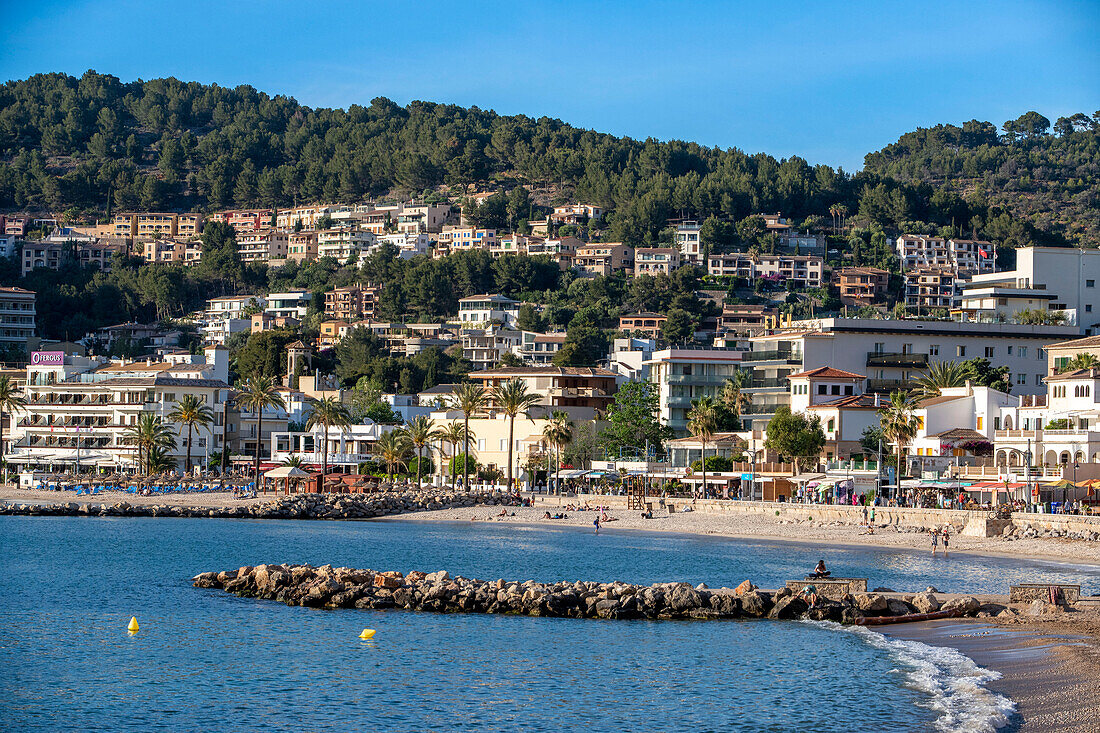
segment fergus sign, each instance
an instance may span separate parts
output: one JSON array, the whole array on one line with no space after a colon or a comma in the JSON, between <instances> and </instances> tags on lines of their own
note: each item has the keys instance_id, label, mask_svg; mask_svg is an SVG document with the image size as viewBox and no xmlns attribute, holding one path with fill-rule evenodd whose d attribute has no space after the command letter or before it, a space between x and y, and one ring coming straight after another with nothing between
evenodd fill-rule
<instances>
[{"instance_id":1,"label":"fergus sign","mask_svg":"<svg viewBox=\"0 0 1100 733\"><path fill-rule=\"evenodd\" d=\"M40 351L31 353L31 365L56 366L60 366L64 364L64 352L58 351Z\"/></svg>"}]
</instances>

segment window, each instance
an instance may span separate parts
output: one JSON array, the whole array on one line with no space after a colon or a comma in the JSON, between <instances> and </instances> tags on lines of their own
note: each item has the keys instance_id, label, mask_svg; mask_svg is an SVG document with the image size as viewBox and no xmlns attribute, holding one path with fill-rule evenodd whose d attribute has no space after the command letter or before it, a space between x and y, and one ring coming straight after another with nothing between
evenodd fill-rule
<instances>
[{"instance_id":1,"label":"window","mask_svg":"<svg viewBox=\"0 0 1100 733\"><path fill-rule=\"evenodd\" d=\"M1041 386L1042 382L1043 375L1041 374L1036 374L1035 377L1035 382L1036 386Z\"/></svg>"},{"instance_id":2,"label":"window","mask_svg":"<svg viewBox=\"0 0 1100 733\"><path fill-rule=\"evenodd\" d=\"M1087 279L1086 282L1086 287L1091 288L1095 287L1095 280L1091 279Z\"/></svg>"},{"instance_id":3,"label":"window","mask_svg":"<svg viewBox=\"0 0 1100 733\"><path fill-rule=\"evenodd\" d=\"M480 452L485 450L485 440L486 439L481 438L477 439L477 448Z\"/></svg>"},{"instance_id":4,"label":"window","mask_svg":"<svg viewBox=\"0 0 1100 733\"><path fill-rule=\"evenodd\" d=\"M1009 345L1007 348L1007 353L1008 355L1012 355L1013 351L1013 346Z\"/></svg>"},{"instance_id":5,"label":"window","mask_svg":"<svg viewBox=\"0 0 1100 733\"><path fill-rule=\"evenodd\" d=\"M1027 356L1028 347L1024 346L1020 346L1018 349L1018 356L1021 358L1026 358Z\"/></svg>"},{"instance_id":6,"label":"window","mask_svg":"<svg viewBox=\"0 0 1100 733\"><path fill-rule=\"evenodd\" d=\"M1001 421L999 416L995 416L994 419L994 430L1000 430L1001 428Z\"/></svg>"},{"instance_id":7,"label":"window","mask_svg":"<svg viewBox=\"0 0 1100 733\"><path fill-rule=\"evenodd\" d=\"M846 396L850 396L854 394L854 389L852 385L847 385L844 389L844 393Z\"/></svg>"},{"instance_id":8,"label":"window","mask_svg":"<svg viewBox=\"0 0 1100 733\"><path fill-rule=\"evenodd\" d=\"M1088 312L1092 312L1092 304L1086 304L1085 307L1085 311Z\"/></svg>"},{"instance_id":9,"label":"window","mask_svg":"<svg viewBox=\"0 0 1100 733\"><path fill-rule=\"evenodd\" d=\"M928 352L930 356L939 356L939 344L933 344L929 346L929 352Z\"/></svg>"},{"instance_id":10,"label":"window","mask_svg":"<svg viewBox=\"0 0 1100 733\"><path fill-rule=\"evenodd\" d=\"M827 386L822 384L823 385L818 385L818 389L817 394L820 395L826 395L827 393Z\"/></svg>"},{"instance_id":11,"label":"window","mask_svg":"<svg viewBox=\"0 0 1100 733\"><path fill-rule=\"evenodd\" d=\"M834 395L839 396L840 394L840 385L832 385L831 388L831 394Z\"/></svg>"},{"instance_id":12,"label":"window","mask_svg":"<svg viewBox=\"0 0 1100 733\"><path fill-rule=\"evenodd\" d=\"M878 354L884 353L885 349L885 342L876 342L874 345L874 353L880 353Z\"/></svg>"},{"instance_id":13,"label":"window","mask_svg":"<svg viewBox=\"0 0 1100 733\"><path fill-rule=\"evenodd\" d=\"M956 346L956 357L966 357L966 347L962 345Z\"/></svg>"},{"instance_id":14,"label":"window","mask_svg":"<svg viewBox=\"0 0 1100 733\"><path fill-rule=\"evenodd\" d=\"M1037 350L1037 358L1040 360L1046 360L1046 353L1044 348L1040 347Z\"/></svg>"},{"instance_id":15,"label":"window","mask_svg":"<svg viewBox=\"0 0 1100 733\"><path fill-rule=\"evenodd\" d=\"M835 428L835 419L828 419L827 428L828 433L834 432Z\"/></svg>"},{"instance_id":16,"label":"window","mask_svg":"<svg viewBox=\"0 0 1100 733\"><path fill-rule=\"evenodd\" d=\"M994 355L994 347L985 347L984 352L984 356L987 358L992 358Z\"/></svg>"}]
</instances>

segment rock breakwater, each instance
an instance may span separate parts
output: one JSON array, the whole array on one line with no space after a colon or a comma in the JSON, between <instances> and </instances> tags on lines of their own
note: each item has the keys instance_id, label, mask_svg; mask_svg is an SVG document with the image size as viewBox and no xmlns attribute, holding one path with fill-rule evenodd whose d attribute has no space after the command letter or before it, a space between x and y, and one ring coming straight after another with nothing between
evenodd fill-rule
<instances>
[{"instance_id":1,"label":"rock breakwater","mask_svg":"<svg viewBox=\"0 0 1100 733\"><path fill-rule=\"evenodd\" d=\"M261 565L220 572L206 572L192 578L194 587L220 589L239 596L280 602L288 605L324 608L393 609L447 613L485 613L553 617L617 619L723 619L756 618L827 620L856 625L869 617L902 616L933 608L956 615L976 615L981 607L976 598L956 597L941 605L930 593L889 599L877 593L849 594L836 601L821 598L814 607L788 589L771 592L760 590L747 581L734 589L714 589L682 583L661 583L645 586L626 583L574 582L540 583L534 581L480 580L448 575L446 571L379 572L367 569L302 565Z\"/></svg>"},{"instance_id":2,"label":"rock breakwater","mask_svg":"<svg viewBox=\"0 0 1100 733\"><path fill-rule=\"evenodd\" d=\"M519 503L515 496L503 492L475 493L412 490L371 494L301 494L281 497L265 502L225 507L173 505L169 504L141 504L124 501L109 503L58 502L54 503L17 503L0 505L0 515L69 516L191 517L278 519L363 519L461 507L498 505L513 506Z\"/></svg>"}]
</instances>

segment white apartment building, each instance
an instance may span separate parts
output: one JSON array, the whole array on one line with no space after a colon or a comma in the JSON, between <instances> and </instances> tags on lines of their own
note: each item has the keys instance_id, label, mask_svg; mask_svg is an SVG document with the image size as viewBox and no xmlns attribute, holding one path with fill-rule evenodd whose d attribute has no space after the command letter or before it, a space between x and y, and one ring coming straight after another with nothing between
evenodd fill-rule
<instances>
[{"instance_id":1,"label":"white apartment building","mask_svg":"<svg viewBox=\"0 0 1100 733\"><path fill-rule=\"evenodd\" d=\"M821 257L805 255L782 255L760 254L754 256L747 253L730 253L719 255L711 255L708 259L708 274L717 277L739 277L753 282L758 279L770 279L776 281L793 281L804 287L819 287L824 279L824 261Z\"/></svg>"},{"instance_id":2,"label":"white apartment building","mask_svg":"<svg viewBox=\"0 0 1100 733\"><path fill-rule=\"evenodd\" d=\"M398 256L402 259L410 259L415 256L428 253L430 246L430 236L425 232L418 233L393 233L378 235L374 246L370 248L371 255L383 244L391 244L398 248Z\"/></svg>"},{"instance_id":3,"label":"white apartment building","mask_svg":"<svg viewBox=\"0 0 1100 733\"><path fill-rule=\"evenodd\" d=\"M241 319L249 318L244 311L264 307L266 302L264 297L255 295L240 295L213 298L208 300L205 316L210 319L222 319L226 318Z\"/></svg>"},{"instance_id":4,"label":"white apartment building","mask_svg":"<svg viewBox=\"0 0 1100 733\"><path fill-rule=\"evenodd\" d=\"M495 229L481 229L470 226L454 226L448 225L443 227L439 235L438 240L440 247L452 252L466 250L489 250L497 234Z\"/></svg>"},{"instance_id":5,"label":"white apartment building","mask_svg":"<svg viewBox=\"0 0 1100 733\"><path fill-rule=\"evenodd\" d=\"M634 254L634 276L663 274L668 275L681 266L681 253L679 249L659 247L655 248L636 248Z\"/></svg>"},{"instance_id":6,"label":"white apartment building","mask_svg":"<svg viewBox=\"0 0 1100 733\"><path fill-rule=\"evenodd\" d=\"M9 462L24 466L52 466L56 468L93 467L134 470L138 450L126 430L137 423L140 414L152 412L165 420L184 395L194 394L214 411L214 423L207 429L193 430L191 450L192 464L207 465L220 457L224 432L225 401L228 394L228 353L221 347L207 347L203 356L178 353L166 355L163 360L117 361L64 355L60 352L36 352L27 370L26 394L29 408L20 415L13 429ZM177 437L177 448L169 454L182 470L187 452L187 428L177 423L168 423Z\"/></svg>"},{"instance_id":7,"label":"white apartment building","mask_svg":"<svg viewBox=\"0 0 1100 733\"><path fill-rule=\"evenodd\" d=\"M439 233L451 214L451 206L447 204L424 204L408 203L401 206L400 212L397 216L397 232L414 235L424 232Z\"/></svg>"},{"instance_id":8,"label":"white apartment building","mask_svg":"<svg viewBox=\"0 0 1100 733\"><path fill-rule=\"evenodd\" d=\"M265 437L265 441L269 441L271 461L280 464L293 457L301 460L309 467L319 471L325 458L330 469L340 469L352 472L362 463L375 459L374 445L383 434L392 430L397 426L386 426L370 422L366 424L355 424L344 430L333 427L328 430L328 443L327 456L323 456L324 448L324 428L320 425L309 431L278 430Z\"/></svg>"},{"instance_id":9,"label":"white apartment building","mask_svg":"<svg viewBox=\"0 0 1100 733\"><path fill-rule=\"evenodd\" d=\"M278 260L285 260L288 254L289 238L289 232L267 229L267 230L239 233L236 239L239 256L243 262Z\"/></svg>"},{"instance_id":10,"label":"white apartment building","mask_svg":"<svg viewBox=\"0 0 1100 733\"><path fill-rule=\"evenodd\" d=\"M519 302L498 294L484 294L468 296L459 300L459 321L462 326L473 328L483 327L492 323L502 324L507 327L514 327L520 306Z\"/></svg>"},{"instance_id":11,"label":"white apartment building","mask_svg":"<svg viewBox=\"0 0 1100 733\"><path fill-rule=\"evenodd\" d=\"M703 246L701 240L701 226L698 222L688 221L677 226L675 241L683 262L701 266L704 265Z\"/></svg>"},{"instance_id":12,"label":"white apartment building","mask_svg":"<svg viewBox=\"0 0 1100 733\"><path fill-rule=\"evenodd\" d=\"M1004 412L1017 409L1022 398L986 387L967 385L961 387L941 388L939 396L921 401L913 412L919 422L918 432L908 448L911 464L919 464L922 470L941 470L952 463L968 457L983 454L982 446L992 449L1000 417Z\"/></svg>"},{"instance_id":13,"label":"white apartment building","mask_svg":"<svg viewBox=\"0 0 1100 733\"><path fill-rule=\"evenodd\" d=\"M36 319L36 293L22 288L14 287L0 286L0 345L26 347L27 340L35 335Z\"/></svg>"},{"instance_id":14,"label":"white apartment building","mask_svg":"<svg viewBox=\"0 0 1100 733\"><path fill-rule=\"evenodd\" d=\"M673 348L654 351L643 363L648 372L648 379L657 389L659 400L661 422L671 427L678 437L687 434L687 414L692 406L692 402L703 397L718 397L725 383L742 367L742 351L734 349L701 347L697 348Z\"/></svg>"},{"instance_id":15,"label":"white apartment building","mask_svg":"<svg viewBox=\"0 0 1100 733\"><path fill-rule=\"evenodd\" d=\"M1015 270L976 275L962 287L957 312L966 317L983 319L1008 318L1025 309L1063 312L1068 324L1076 325L1083 333L1091 335L1100 327L1100 262L1100 250L1045 247L1030 247L1016 250L1017 263Z\"/></svg>"},{"instance_id":16,"label":"white apartment building","mask_svg":"<svg viewBox=\"0 0 1100 733\"><path fill-rule=\"evenodd\" d=\"M928 235L901 235L895 241L895 249L903 270L932 267L937 268L946 268L978 274L995 270L993 243L975 240L949 239Z\"/></svg>"},{"instance_id":17,"label":"white apartment building","mask_svg":"<svg viewBox=\"0 0 1100 733\"><path fill-rule=\"evenodd\" d=\"M886 394L894 390L906 388L935 361L959 362L978 357L987 358L994 366L1008 365L1014 394L1034 395L1043 393L1047 362L1044 348L1076 334L1076 329L1062 326L1040 326L1000 323L983 324L942 321L825 318L792 322L791 327L750 337L751 350L743 355L744 366L753 370L752 386L747 391L753 395L753 404L749 412L756 428L763 428L779 405L792 403L786 379L793 373L828 367L867 376L866 392Z\"/></svg>"},{"instance_id":18,"label":"white apartment building","mask_svg":"<svg viewBox=\"0 0 1100 733\"><path fill-rule=\"evenodd\" d=\"M461 336L461 341L464 358L470 361L475 371L490 369L498 365L505 353L514 353L522 343L522 332L509 327L502 327L495 325L491 325L483 329L464 329Z\"/></svg>"},{"instance_id":19,"label":"white apartment building","mask_svg":"<svg viewBox=\"0 0 1100 733\"><path fill-rule=\"evenodd\" d=\"M318 220L327 215L331 216L334 207L319 204L279 210L276 214L276 227L280 229L292 230L300 223L303 229L310 230L316 227Z\"/></svg>"},{"instance_id":20,"label":"white apartment building","mask_svg":"<svg viewBox=\"0 0 1100 733\"><path fill-rule=\"evenodd\" d=\"M312 293L305 289L296 289L278 293L269 293L266 299L265 313L277 317L289 317L301 320L306 316L313 299Z\"/></svg>"},{"instance_id":21,"label":"white apartment building","mask_svg":"<svg viewBox=\"0 0 1100 733\"><path fill-rule=\"evenodd\" d=\"M564 346L565 338L565 333L551 334L538 333L529 331L523 331L521 343L512 352L526 364L532 366L546 366L552 364L553 356Z\"/></svg>"},{"instance_id":22,"label":"white apartment building","mask_svg":"<svg viewBox=\"0 0 1100 733\"><path fill-rule=\"evenodd\" d=\"M341 262L345 262L353 256L359 257L364 252L371 249L377 241L376 235L371 232L350 228L327 229L318 233L318 257L332 257Z\"/></svg>"}]
</instances>

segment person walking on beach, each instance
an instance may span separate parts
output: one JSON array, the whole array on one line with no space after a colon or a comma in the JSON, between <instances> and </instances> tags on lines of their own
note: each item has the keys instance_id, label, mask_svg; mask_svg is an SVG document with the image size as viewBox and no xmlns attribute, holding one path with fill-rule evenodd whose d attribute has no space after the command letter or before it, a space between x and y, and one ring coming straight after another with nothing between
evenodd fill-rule
<instances>
[{"instance_id":1,"label":"person walking on beach","mask_svg":"<svg viewBox=\"0 0 1100 733\"><path fill-rule=\"evenodd\" d=\"M869 534L874 534L875 524L875 506L873 503L870 508L869 523L868 527L869 531Z\"/></svg>"},{"instance_id":2,"label":"person walking on beach","mask_svg":"<svg viewBox=\"0 0 1100 733\"><path fill-rule=\"evenodd\" d=\"M938 548L939 534L939 530L934 527L930 530L931 542L931 546L932 556L935 556Z\"/></svg>"},{"instance_id":3,"label":"person walking on beach","mask_svg":"<svg viewBox=\"0 0 1100 733\"><path fill-rule=\"evenodd\" d=\"M600 524L601 524L599 515L597 516L594 521L595 531L596 534L598 534L600 529Z\"/></svg>"}]
</instances>

